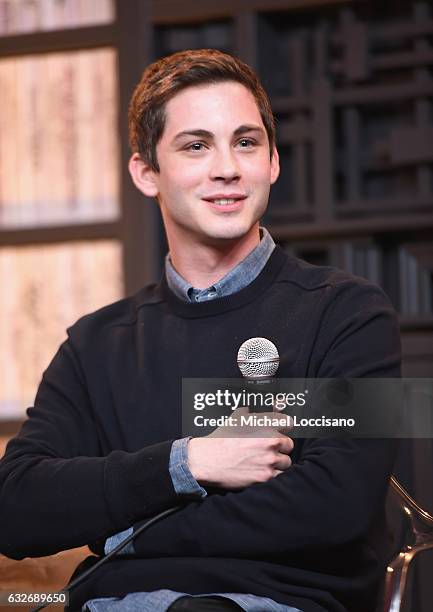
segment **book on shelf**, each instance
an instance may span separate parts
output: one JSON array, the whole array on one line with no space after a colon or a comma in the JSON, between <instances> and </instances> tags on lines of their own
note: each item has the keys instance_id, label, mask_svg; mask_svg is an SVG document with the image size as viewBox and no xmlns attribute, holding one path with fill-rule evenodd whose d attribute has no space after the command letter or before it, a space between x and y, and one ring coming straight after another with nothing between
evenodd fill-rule
<instances>
[{"instance_id":1,"label":"book on shelf","mask_svg":"<svg viewBox=\"0 0 433 612\"><path fill-rule=\"evenodd\" d=\"M2 92L2 111L0 118L0 228L62 224L113 220L119 216L119 155L117 113L117 83L115 50L104 49L0 59L0 85Z\"/></svg>"},{"instance_id":2,"label":"book on shelf","mask_svg":"<svg viewBox=\"0 0 433 612\"><path fill-rule=\"evenodd\" d=\"M345 242L343 246L343 268L352 274L363 277L380 286L382 282L381 256L380 249L373 244L352 242Z\"/></svg>"},{"instance_id":3,"label":"book on shelf","mask_svg":"<svg viewBox=\"0 0 433 612\"><path fill-rule=\"evenodd\" d=\"M76 28L82 26L99 25L109 23L114 20L114 5L113 0L0 0L0 35L21 34L31 32L58 29Z\"/></svg>"},{"instance_id":4,"label":"book on shelf","mask_svg":"<svg viewBox=\"0 0 433 612\"><path fill-rule=\"evenodd\" d=\"M400 246L398 255L399 259L400 299L400 310L402 315L411 316L420 316L431 315L433 312L433 278L431 270L427 269L421 265L415 255L411 252L406 245Z\"/></svg>"},{"instance_id":5,"label":"book on shelf","mask_svg":"<svg viewBox=\"0 0 433 612\"><path fill-rule=\"evenodd\" d=\"M25 416L25 409L32 404L42 374L65 337L65 329L74 323L79 317L122 297L121 245L116 241L104 240L95 242L80 242L40 246L0 247L0 284L8 290L2 291L0 299L0 420L20 419Z\"/></svg>"}]
</instances>

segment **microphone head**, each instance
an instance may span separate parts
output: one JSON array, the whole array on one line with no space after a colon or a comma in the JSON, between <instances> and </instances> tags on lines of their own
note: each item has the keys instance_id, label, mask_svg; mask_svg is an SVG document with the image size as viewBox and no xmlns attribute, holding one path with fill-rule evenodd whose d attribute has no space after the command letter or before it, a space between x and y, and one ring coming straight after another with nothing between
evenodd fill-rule
<instances>
[{"instance_id":1,"label":"microphone head","mask_svg":"<svg viewBox=\"0 0 433 612\"><path fill-rule=\"evenodd\" d=\"M241 345L238 351L237 360L238 366L241 372L244 377L251 380L267 378L274 376L278 369L279 365L279 354L275 345L268 339L261 337L255 337L247 340Z\"/></svg>"}]
</instances>

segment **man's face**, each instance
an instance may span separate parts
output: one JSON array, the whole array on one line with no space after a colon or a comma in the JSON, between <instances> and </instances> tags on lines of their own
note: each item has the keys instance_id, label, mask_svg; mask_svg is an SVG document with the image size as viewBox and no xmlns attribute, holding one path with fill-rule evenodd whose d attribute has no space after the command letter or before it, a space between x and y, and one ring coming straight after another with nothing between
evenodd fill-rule
<instances>
[{"instance_id":1,"label":"man's face","mask_svg":"<svg viewBox=\"0 0 433 612\"><path fill-rule=\"evenodd\" d=\"M157 155L160 172L153 175L157 195L171 248L174 240L178 246L185 240L209 244L228 239L238 239L257 229L259 220L266 210L270 187L276 180L279 173L278 155L275 149L271 160L267 135L254 96L242 85L234 82L191 87L181 91L166 104L166 123L162 137L157 146Z\"/></svg>"}]
</instances>

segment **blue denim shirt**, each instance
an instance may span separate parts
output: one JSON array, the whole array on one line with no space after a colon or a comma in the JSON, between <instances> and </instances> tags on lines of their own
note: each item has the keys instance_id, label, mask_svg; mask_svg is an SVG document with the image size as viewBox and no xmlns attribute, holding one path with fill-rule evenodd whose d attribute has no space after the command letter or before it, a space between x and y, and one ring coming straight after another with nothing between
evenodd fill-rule
<instances>
[{"instance_id":1,"label":"blue denim shirt","mask_svg":"<svg viewBox=\"0 0 433 612\"><path fill-rule=\"evenodd\" d=\"M249 285L260 273L266 264L275 247L275 244L269 232L264 228L260 228L261 235L261 239L258 245L236 266L231 270L222 278L214 284L204 289L195 289L176 271L171 262L170 254L166 255L165 266L165 271L168 286L182 301L195 301L200 302L218 298L224 297L237 292Z\"/></svg>"},{"instance_id":2,"label":"blue denim shirt","mask_svg":"<svg viewBox=\"0 0 433 612\"><path fill-rule=\"evenodd\" d=\"M169 288L182 300L200 302L226 296L241 290L253 281L263 269L276 245L266 228L260 228L261 240L252 252L225 276L210 287L203 289L197 289L191 286L175 269L168 254L165 261L165 272ZM165 612L175 600L186 594L164 589L148 593L142 592L132 593L121 599L113 598L102 598L89 601L83 606L83 611L88 610L95 612ZM204 488L200 486L191 473L188 464L187 445L190 438L183 438L173 442L170 456L169 469L176 494L184 496L206 497L207 493ZM300 612L299 610L276 602L270 599L247 594L231 593L207 593L207 595L222 595L234 601L245 610L249 612ZM132 527L107 539L104 549L106 555L133 532ZM117 554L134 554L133 541Z\"/></svg>"}]
</instances>

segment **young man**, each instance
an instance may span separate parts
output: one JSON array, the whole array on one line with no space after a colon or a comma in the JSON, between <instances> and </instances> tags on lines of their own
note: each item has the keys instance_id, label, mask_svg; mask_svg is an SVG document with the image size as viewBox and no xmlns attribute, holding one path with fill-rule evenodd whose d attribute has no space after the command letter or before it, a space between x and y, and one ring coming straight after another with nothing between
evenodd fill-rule
<instances>
[{"instance_id":1,"label":"young man","mask_svg":"<svg viewBox=\"0 0 433 612\"><path fill-rule=\"evenodd\" d=\"M258 225L279 172L273 120L268 100L252 69L233 57L213 50L180 52L147 67L130 106L131 176L139 190L158 199L170 249L162 282L77 321L44 375L35 402L19 435L10 443L0 470L1 493L0 521L9 528L1 531L0 552L14 558L44 555L85 544L106 552L147 518L181 501L186 505L139 535L124 555L108 563L71 595L71 609L110 610L233 610L292 612L373 612L386 563L386 534L383 503L395 452L393 441L342 439L313 439L292 441L279 430L266 438L181 438L181 378L237 378L236 353L246 339L260 335L271 340L280 352L280 377L398 377L401 355L396 317L381 289L334 269L311 266L286 255Z\"/></svg>"}]
</instances>

